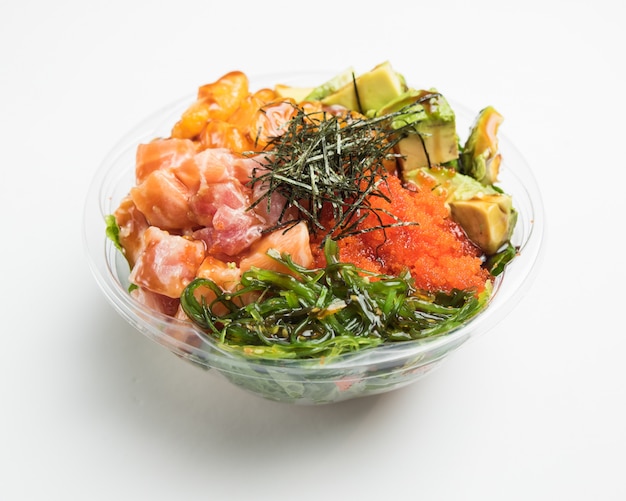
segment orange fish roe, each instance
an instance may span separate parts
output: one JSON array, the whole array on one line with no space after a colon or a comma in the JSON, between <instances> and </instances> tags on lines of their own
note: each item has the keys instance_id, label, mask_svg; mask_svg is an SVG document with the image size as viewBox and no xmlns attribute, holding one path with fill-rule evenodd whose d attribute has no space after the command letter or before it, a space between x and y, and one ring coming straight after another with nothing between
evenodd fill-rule
<instances>
[{"instance_id":1,"label":"orange fish roe","mask_svg":"<svg viewBox=\"0 0 626 501\"><path fill-rule=\"evenodd\" d=\"M425 186L420 191L404 188L400 179L390 175L380 189L392 201L390 203L379 197L372 198L372 206L390 212L402 221L418 223L414 225L373 230L338 240L341 261L351 262L363 269L377 273L397 275L408 267L418 289L434 292L440 291L449 292L454 289L474 289L481 292L490 276L489 272L481 267L482 262L479 249L471 243L459 226L450 219L444 196L436 193ZM394 218L386 214L369 215L359 228L364 230L397 222ZM322 264L323 258L318 251L316 255L318 264Z\"/></svg>"}]
</instances>

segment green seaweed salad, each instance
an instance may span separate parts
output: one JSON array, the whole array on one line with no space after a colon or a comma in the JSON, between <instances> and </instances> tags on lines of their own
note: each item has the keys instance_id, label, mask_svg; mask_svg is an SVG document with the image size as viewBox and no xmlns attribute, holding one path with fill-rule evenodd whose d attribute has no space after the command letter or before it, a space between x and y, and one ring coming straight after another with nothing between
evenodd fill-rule
<instances>
[{"instance_id":1,"label":"green seaweed salad","mask_svg":"<svg viewBox=\"0 0 626 501\"><path fill-rule=\"evenodd\" d=\"M306 358L323 356L327 358L387 342L407 341L445 333L464 323L483 308L489 296L489 288L478 296L472 291L455 291L451 294L420 294L413 287L410 275L392 276L374 275L351 264L339 261L335 242L331 239L325 239L326 268L307 269L295 264L288 255L280 255L271 248L268 252L273 258L287 266L291 274L254 268L244 273L241 280L241 288L234 293L222 291L212 280L199 278L190 283L181 297L181 306L194 323L223 344L240 348L246 355L264 358ZM216 299L209 304L196 298L194 291L202 285L215 291ZM259 294L259 300L243 306L236 298L251 293ZM221 316L213 313L216 304L222 305L227 312Z\"/></svg>"}]
</instances>

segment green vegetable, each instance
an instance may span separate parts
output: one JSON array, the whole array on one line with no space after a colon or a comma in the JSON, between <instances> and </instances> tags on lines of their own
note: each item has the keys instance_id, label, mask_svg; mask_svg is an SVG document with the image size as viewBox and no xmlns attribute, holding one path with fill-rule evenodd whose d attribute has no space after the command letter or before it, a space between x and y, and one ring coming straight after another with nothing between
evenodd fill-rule
<instances>
[{"instance_id":1,"label":"green vegetable","mask_svg":"<svg viewBox=\"0 0 626 501\"><path fill-rule=\"evenodd\" d=\"M460 166L461 172L474 178L485 185L491 185L497 182L501 160L497 136L498 129L504 118L493 107L489 106L479 112L471 129L468 137L462 149Z\"/></svg>"},{"instance_id":2,"label":"green vegetable","mask_svg":"<svg viewBox=\"0 0 626 501\"><path fill-rule=\"evenodd\" d=\"M181 306L190 319L208 335L233 350L239 351L248 356L268 358L292 358L331 357L344 353L378 345L384 342L408 341L446 333L470 319L485 306L490 293L489 287L479 297L472 291L455 291L450 294L428 294L414 289L409 273L396 277L371 274L349 263L339 262L337 244L331 239L326 239L324 250L328 265L324 268L306 269L296 264L287 256L271 250L267 253L288 268L291 274L253 268L242 275L241 289L233 293L223 292L212 280L199 278L188 284L181 297ZM209 302L195 294L205 286L216 298ZM257 293L258 300L243 306L239 297Z\"/></svg>"},{"instance_id":3,"label":"green vegetable","mask_svg":"<svg viewBox=\"0 0 626 501\"><path fill-rule=\"evenodd\" d=\"M322 99L335 92L340 88L352 81L354 77L354 72L353 68L349 68L341 73L331 78L331 79L316 87L303 99L306 101L313 101Z\"/></svg>"},{"instance_id":4,"label":"green vegetable","mask_svg":"<svg viewBox=\"0 0 626 501\"><path fill-rule=\"evenodd\" d=\"M377 115L386 115L400 111L405 111L393 121L393 127L406 129L406 125L412 124L415 133L406 136L396 145L395 149L399 156L399 163L402 172L407 172L418 168L445 164L456 161L458 157L458 137L456 129L456 118L454 112L445 98L435 90L421 90L409 89L388 103L378 111Z\"/></svg>"},{"instance_id":5,"label":"green vegetable","mask_svg":"<svg viewBox=\"0 0 626 501\"><path fill-rule=\"evenodd\" d=\"M106 231L106 235L113 243L118 250L124 254L126 253L120 242L119 237L119 227L116 220L114 215L105 215Z\"/></svg>"},{"instance_id":6,"label":"green vegetable","mask_svg":"<svg viewBox=\"0 0 626 501\"><path fill-rule=\"evenodd\" d=\"M494 277L501 274L508 263L512 261L517 255L517 249L509 242L502 250L493 255L488 257L485 264L486 267Z\"/></svg>"},{"instance_id":7,"label":"green vegetable","mask_svg":"<svg viewBox=\"0 0 626 501\"><path fill-rule=\"evenodd\" d=\"M447 196L446 200L450 208L451 218L461 226L467 235L486 255L491 256L497 253L510 239L517 220L517 211L514 209L511 196L492 185L484 185L471 176L462 174L452 168L438 167L417 169L404 174L405 179L413 182L419 186L424 178L430 178L436 181L437 189L444 190Z\"/></svg>"},{"instance_id":8,"label":"green vegetable","mask_svg":"<svg viewBox=\"0 0 626 501\"><path fill-rule=\"evenodd\" d=\"M389 62L384 62L371 70L356 77L353 77L340 88L322 98L322 103L326 105L339 105L351 110L367 115L374 114L388 102L398 97L407 88L404 79L399 73L395 72Z\"/></svg>"}]
</instances>

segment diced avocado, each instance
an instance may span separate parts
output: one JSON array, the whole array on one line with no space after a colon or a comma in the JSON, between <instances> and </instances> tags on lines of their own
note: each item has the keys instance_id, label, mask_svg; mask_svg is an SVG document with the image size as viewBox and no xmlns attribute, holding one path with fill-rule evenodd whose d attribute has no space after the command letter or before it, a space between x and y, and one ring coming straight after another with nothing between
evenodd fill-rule
<instances>
[{"instance_id":1,"label":"diced avocado","mask_svg":"<svg viewBox=\"0 0 626 501\"><path fill-rule=\"evenodd\" d=\"M282 84L276 84L274 90L278 97L284 99L293 99L297 103L304 101L307 96L314 90L310 87L294 87Z\"/></svg>"},{"instance_id":2,"label":"diced avocado","mask_svg":"<svg viewBox=\"0 0 626 501\"><path fill-rule=\"evenodd\" d=\"M417 186L425 185L427 180L429 188L434 180L436 190L445 194L447 203L450 209L451 218L461 226L470 240L474 243L487 255L491 255L495 253L510 239L517 220L517 213L513 206L511 196L501 192L492 186L485 186L472 177L458 173L453 169L441 167L421 168L404 174L406 180L414 182Z\"/></svg>"},{"instance_id":3,"label":"diced avocado","mask_svg":"<svg viewBox=\"0 0 626 501\"><path fill-rule=\"evenodd\" d=\"M468 200L454 200L449 203L452 219L461 225L468 237L473 242L488 255L494 254L510 239L511 233L512 210L511 197L502 194L497 195L488 195L481 198L475 198Z\"/></svg>"},{"instance_id":4,"label":"diced avocado","mask_svg":"<svg viewBox=\"0 0 626 501\"><path fill-rule=\"evenodd\" d=\"M322 103L326 105L340 105L351 110L359 112L366 115L371 112L375 112L392 100L396 98L406 90L404 78L399 74L395 72L389 62L385 62L378 65L371 70L351 80L336 91L321 99Z\"/></svg>"},{"instance_id":5,"label":"diced avocado","mask_svg":"<svg viewBox=\"0 0 626 501\"><path fill-rule=\"evenodd\" d=\"M347 84L353 82L354 72L354 68L349 68L313 89L302 99L308 101L318 101L335 92Z\"/></svg>"},{"instance_id":6,"label":"diced avocado","mask_svg":"<svg viewBox=\"0 0 626 501\"><path fill-rule=\"evenodd\" d=\"M410 124L414 124L414 130L397 144L396 152L399 156L399 163L402 171L407 172L418 168L444 164L458 159L458 139L455 116L454 112L445 98L435 90L420 90L410 89L379 110L377 114L382 115L399 112L407 110L393 119L392 126L398 129Z\"/></svg>"},{"instance_id":7,"label":"diced avocado","mask_svg":"<svg viewBox=\"0 0 626 501\"><path fill-rule=\"evenodd\" d=\"M462 173L469 175L484 184L493 184L497 181L501 159L497 135L498 128L505 118L491 106L480 111L471 129L467 140L462 150L460 168Z\"/></svg>"}]
</instances>

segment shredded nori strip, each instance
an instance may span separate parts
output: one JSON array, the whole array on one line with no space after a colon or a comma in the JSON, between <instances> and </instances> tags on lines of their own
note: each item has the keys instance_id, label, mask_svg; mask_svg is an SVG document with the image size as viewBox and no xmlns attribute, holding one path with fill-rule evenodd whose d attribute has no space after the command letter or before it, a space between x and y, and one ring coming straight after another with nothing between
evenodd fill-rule
<instances>
[{"instance_id":1,"label":"shredded nori strip","mask_svg":"<svg viewBox=\"0 0 626 501\"><path fill-rule=\"evenodd\" d=\"M358 226L370 213L379 217L383 213L394 218L394 223L379 226L370 230L416 224L403 221L371 203L374 197L381 197L388 200L381 187L389 173L385 163L396 159L395 145L408 134L417 134L411 123L404 127L392 126L394 119L407 114L406 110L372 118L352 113L338 114L323 112L308 113L294 104L296 111L294 117L285 124L282 134L270 139L266 148L265 163L253 172L248 184L252 186L259 183L266 188L263 194L251 205L251 209L265 202L270 207L272 195L276 193L285 198L284 209L278 223L264 231L269 232L282 228L290 228L302 220L306 221L309 231L315 235L320 233L337 240L362 232ZM299 214L295 220L284 217L288 207L297 207ZM324 225L323 210L332 210L332 228Z\"/></svg>"}]
</instances>

